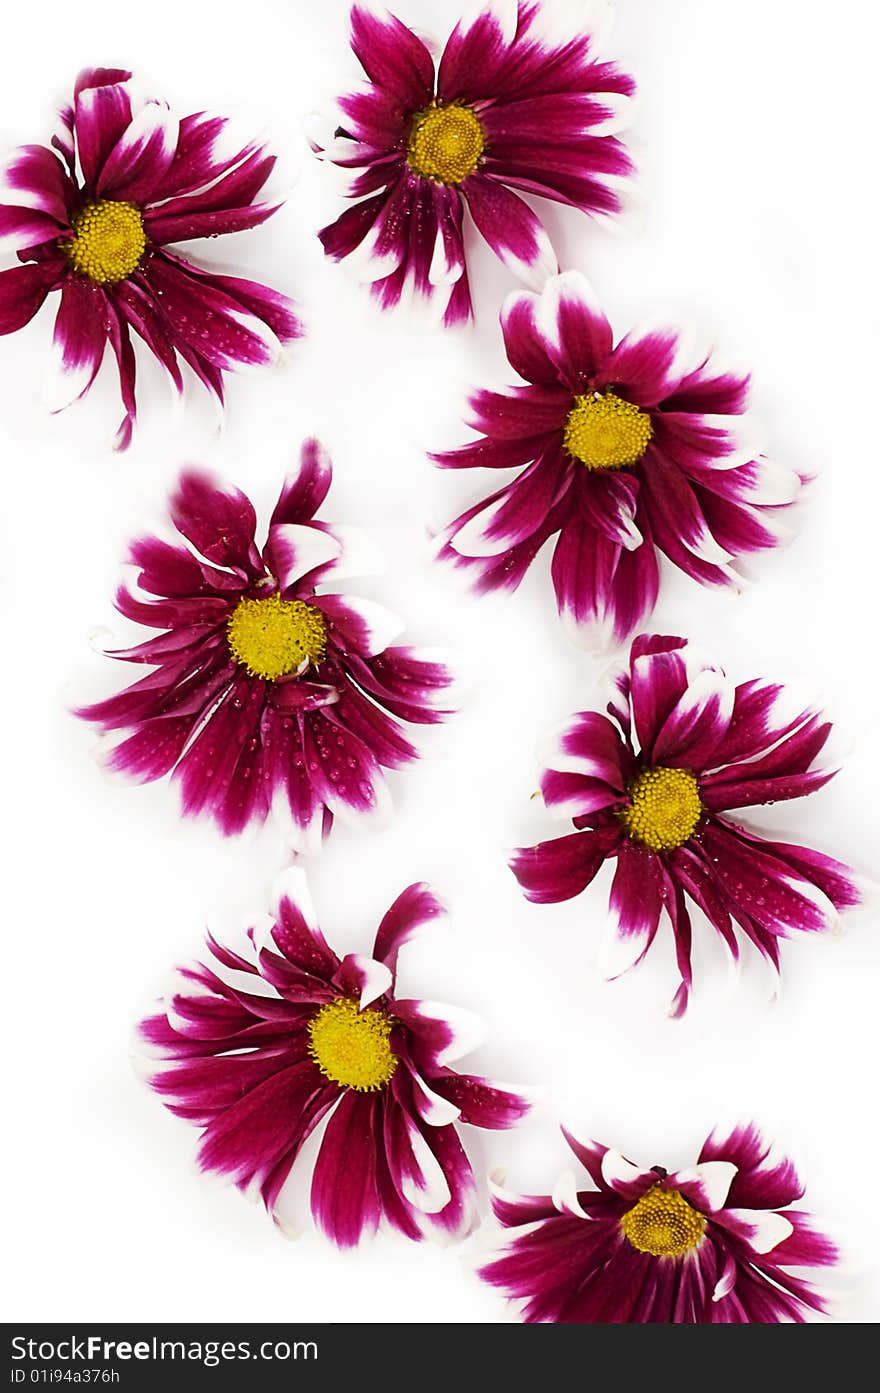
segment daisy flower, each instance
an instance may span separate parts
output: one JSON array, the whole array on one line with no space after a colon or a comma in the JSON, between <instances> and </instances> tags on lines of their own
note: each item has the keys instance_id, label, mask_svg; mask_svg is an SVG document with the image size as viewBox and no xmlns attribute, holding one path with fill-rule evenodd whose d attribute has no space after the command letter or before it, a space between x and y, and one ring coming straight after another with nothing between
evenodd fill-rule
<instances>
[{"instance_id":1,"label":"daisy flower","mask_svg":"<svg viewBox=\"0 0 880 1393\"><path fill-rule=\"evenodd\" d=\"M213 965L182 968L177 988L167 996L164 1010L141 1023L140 1038L159 1059L149 1081L171 1111L202 1128L199 1165L260 1196L278 1223L279 1196L304 1141L329 1114L312 1176L311 1205L316 1224L341 1247L352 1246L384 1220L413 1240L430 1234L463 1237L476 1223L474 1176L458 1133L458 1123L494 1130L513 1126L529 1107L521 1094L449 1067L481 1039L480 1023L466 1011L395 995L398 951L420 927L444 912L426 884L409 885L379 923L371 957L351 952L340 960L317 927L301 871L289 872L272 925L263 937L250 930L251 950L245 958L208 939ZM223 979L223 969L233 971L234 985Z\"/></svg>"},{"instance_id":2,"label":"daisy flower","mask_svg":"<svg viewBox=\"0 0 880 1393\"><path fill-rule=\"evenodd\" d=\"M503 1249L480 1272L484 1280L522 1302L526 1322L581 1323L800 1323L827 1311L827 1302L811 1278L836 1264L838 1251L797 1204L805 1192L791 1161L774 1156L753 1125L708 1137L696 1165L671 1174L663 1167L639 1168L615 1150L565 1134L573 1153L589 1175L591 1187L579 1190L574 1172L563 1173L551 1197L516 1196L494 1185L492 1208L505 1229Z\"/></svg>"},{"instance_id":3,"label":"daisy flower","mask_svg":"<svg viewBox=\"0 0 880 1393\"><path fill-rule=\"evenodd\" d=\"M559 612L576 641L598 647L627 639L655 605L659 580L657 551L702 584L741 584L731 562L744 555L775 546L785 534L779 514L799 493L802 477L760 455L744 429L748 378L716 369L708 358L688 360L680 335L668 329L630 332L618 344L586 278L570 271L549 280L541 295L520 291L507 300L501 315L508 360L526 384L504 392L478 391L471 397L471 424L480 436L464 447L432 456L444 468L519 469L518 477L467 510L441 536L441 554L468 569L480 589L515 588L547 540L556 536L551 573Z\"/></svg>"},{"instance_id":4,"label":"daisy flower","mask_svg":"<svg viewBox=\"0 0 880 1393\"><path fill-rule=\"evenodd\" d=\"M354 256L384 308L398 303L407 285L423 296L445 296L445 323L452 324L470 317L471 304L463 237L464 209L499 258L527 283L539 286L558 266L545 227L513 188L600 215L613 215L621 209L621 189L633 166L616 133L627 123L634 82L614 65L595 57L595 36L588 27L556 37L546 32L547 8L524 0L489 0L472 19L458 21L437 64L423 41L389 12L357 3L351 11L352 47L368 79L363 89L339 99L340 124L331 140L312 143L316 153L350 173L349 196L358 200L320 234L325 250L334 260Z\"/></svg>"},{"instance_id":5,"label":"daisy flower","mask_svg":"<svg viewBox=\"0 0 880 1393\"><path fill-rule=\"evenodd\" d=\"M262 144L230 145L227 120L203 112L177 119L162 101L136 99L129 71L97 68L79 73L72 103L63 109L51 149L41 145L22 146L9 161L0 184L0 238L16 251L20 266L0 272L0 333L9 334L28 324L51 292L60 292L51 359L50 407L57 412L83 396L93 384L109 342L117 364L125 414L116 438L117 449L129 446L136 414L133 332L155 356L179 393L183 390L181 359L222 403L224 373L240 365L268 363L302 331L290 300L260 284L207 271L168 249L170 244L255 228L277 210L278 204L256 201L275 163Z\"/></svg>"},{"instance_id":6,"label":"daisy flower","mask_svg":"<svg viewBox=\"0 0 880 1393\"><path fill-rule=\"evenodd\" d=\"M314 520L332 481L331 463L316 441L303 445L300 466L284 483L261 550L255 541L256 513L247 496L201 472L185 472L171 501L171 518L180 540L173 543L150 535L133 542L129 557L139 573L136 584L120 587L115 601L122 615L161 633L110 657L150 666L148 674L121 692L78 711L78 715L119 737L105 758L109 768L144 783L174 772L186 814L208 814L227 835L264 820L276 798L286 808L306 844L331 826L333 816L372 812L386 800L383 768L397 768L417 758L403 723L436 723L447 713L439 709L451 675L440 661L409 647L388 646L403 625L379 604L324 589L353 570L376 569L368 542L353 529Z\"/></svg>"},{"instance_id":7,"label":"daisy flower","mask_svg":"<svg viewBox=\"0 0 880 1393\"><path fill-rule=\"evenodd\" d=\"M510 864L528 900L543 904L564 901L581 893L608 859L616 862L610 897L611 925L601 960L608 976L614 978L642 960L653 942L664 910L671 924L681 982L671 1008L676 1017L686 1010L692 982L690 901L706 916L735 960L738 955L736 925L778 972L780 939L836 929L841 911L862 901L854 871L818 851L770 839L729 817L729 811L803 797L822 787L837 771L814 766L832 728L817 710L792 711L781 685L756 679L734 686L719 668L708 663L681 637L640 636L632 643L628 664L616 671L607 713L581 712L568 719L548 740L540 789L550 812L573 822L576 832L515 853Z\"/></svg>"}]
</instances>

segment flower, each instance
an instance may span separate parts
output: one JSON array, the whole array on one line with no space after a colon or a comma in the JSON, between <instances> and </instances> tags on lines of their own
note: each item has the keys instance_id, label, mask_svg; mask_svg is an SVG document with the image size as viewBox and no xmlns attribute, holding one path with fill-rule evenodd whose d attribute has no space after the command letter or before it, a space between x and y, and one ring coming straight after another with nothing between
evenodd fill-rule
<instances>
[{"instance_id":1,"label":"flower","mask_svg":"<svg viewBox=\"0 0 880 1393\"><path fill-rule=\"evenodd\" d=\"M837 928L840 912L863 898L853 871L824 854L797 845L769 840L727 816L727 811L802 797L822 787L837 771L813 767L832 729L817 710L787 711L783 687L758 679L733 686L721 669L708 663L682 638L643 635L632 643L628 665L617 670L606 714L592 711L572 715L549 739L541 787L546 806L557 815L573 821L576 832L515 853L510 864L528 900L543 904L568 900L584 890L607 859L617 860L610 896L611 932L603 956L607 975L615 978L642 959L652 944L664 909L672 927L681 982L671 1009L676 1017L685 1011L692 983L690 899L716 929L734 959L739 955L735 924L778 972L780 938Z\"/></svg>"},{"instance_id":2,"label":"flower","mask_svg":"<svg viewBox=\"0 0 880 1393\"><path fill-rule=\"evenodd\" d=\"M442 913L442 906L424 883L409 886L392 905L379 925L371 958L353 952L340 959L327 944L315 921L301 871L288 872L274 921L263 942L250 930L253 951L245 958L208 939L214 965L183 968L179 988L167 997L164 1010L141 1023L140 1037L160 1059L149 1081L171 1111L202 1128L199 1165L260 1196L280 1225L279 1196L302 1145L321 1120L330 1115L313 1171L310 1203L315 1221L340 1247L353 1246L383 1218L413 1240L434 1232L460 1238L476 1221L473 1172L456 1130L459 1122L490 1129L513 1127L528 1108L519 1093L447 1067L477 1044L479 1023L468 1012L395 996L398 951L420 927ZM236 973L234 986L217 973L225 967Z\"/></svg>"},{"instance_id":3,"label":"flower","mask_svg":"<svg viewBox=\"0 0 880 1393\"><path fill-rule=\"evenodd\" d=\"M776 545L783 535L779 515L800 490L801 476L760 456L744 432L747 378L714 368L708 358L685 362L680 337L669 329L631 332L614 347L611 329L586 279L575 271L551 279L540 295L521 291L508 298L501 315L509 363L528 384L505 392L479 391L471 397L472 424L481 436L464 447L432 456L444 468L521 469L518 477L469 509L442 533L440 554L469 569L480 589L515 588L544 544L557 534L551 574L560 614L577 642L598 647L629 638L656 603L659 579L655 546L688 575L704 584L741 584L730 563L742 555Z\"/></svg>"},{"instance_id":4,"label":"flower","mask_svg":"<svg viewBox=\"0 0 880 1393\"><path fill-rule=\"evenodd\" d=\"M493 1209L507 1230L505 1250L481 1270L484 1280L525 1302L524 1317L527 1322L582 1323L798 1323L827 1310L826 1299L807 1278L803 1269L829 1268L837 1262L837 1249L795 1205L805 1193L791 1161L773 1156L753 1125L707 1138L695 1166L670 1174L661 1166L641 1169L614 1150L564 1134L573 1152L588 1173L594 1189L578 1190L574 1172L563 1173L551 1197L520 1197L493 1186Z\"/></svg>"},{"instance_id":5,"label":"flower","mask_svg":"<svg viewBox=\"0 0 880 1393\"><path fill-rule=\"evenodd\" d=\"M313 142L314 152L351 173L349 196L358 200L320 234L326 253L337 260L354 255L384 308L398 303L407 284L424 297L445 295L445 323L454 324L471 316L471 303L462 231L465 205L477 228L501 260L528 283L539 286L558 264L543 224L510 186L601 216L621 210L620 186L633 169L616 132L626 125L634 83L614 65L594 58L595 35L582 29L557 37L544 33L546 11L524 0L490 0L471 21L459 20L437 65L422 40L391 14L356 3L351 12L352 47L369 81L364 89L340 98L341 124L331 140Z\"/></svg>"},{"instance_id":6,"label":"flower","mask_svg":"<svg viewBox=\"0 0 880 1393\"><path fill-rule=\"evenodd\" d=\"M387 646L403 627L395 616L373 602L324 591L323 586L373 561L365 540L353 529L313 520L332 482L331 461L315 440L303 445L300 467L284 483L261 551L255 542L256 514L247 496L195 470L184 473L171 503L171 518L185 546L148 535L131 544L131 562L140 569L137 586L119 588L116 605L125 617L163 632L132 648L110 653L116 659L150 665L154 670L125 690L76 713L123 737L106 756L109 767L145 783L175 770L185 814L209 814L225 834L239 833L248 823L264 821L275 799L286 805L304 840L329 829L333 816L374 811L385 799L383 768L397 768L418 757L401 723L437 723L446 713L438 708L451 677L444 664L411 648Z\"/></svg>"},{"instance_id":7,"label":"flower","mask_svg":"<svg viewBox=\"0 0 880 1393\"><path fill-rule=\"evenodd\" d=\"M22 265L0 272L0 333L9 334L28 324L51 291L61 291L54 333L50 405L57 412L83 396L94 382L108 342L116 358L125 413L115 441L119 449L129 446L136 414L133 330L159 361L179 393L183 390L180 358L222 403L224 373L240 364L266 364L302 331L289 299L259 283L208 272L167 249L167 244L240 231L263 223L279 205L255 201L276 162L259 143L222 148L229 121L201 112L177 120L160 100L136 101L129 71L97 68L79 73L72 104L63 108L51 149L41 145L22 146L6 167L0 205L0 236L14 248Z\"/></svg>"}]
</instances>

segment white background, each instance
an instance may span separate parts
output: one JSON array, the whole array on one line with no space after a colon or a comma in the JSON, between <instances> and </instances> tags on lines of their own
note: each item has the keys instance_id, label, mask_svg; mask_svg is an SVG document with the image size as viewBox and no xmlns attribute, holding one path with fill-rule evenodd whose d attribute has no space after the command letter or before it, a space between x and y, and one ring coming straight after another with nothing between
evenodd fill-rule
<instances>
[{"instance_id":1,"label":"white background","mask_svg":"<svg viewBox=\"0 0 880 1393\"><path fill-rule=\"evenodd\" d=\"M202 460L222 469L267 509L304 433L320 432L337 463L328 516L361 523L383 542L390 570L361 589L407 614L412 639L448 647L462 676L461 715L425 738L423 764L395 778L397 817L384 831L338 828L311 874L322 925L339 950L365 949L387 904L410 880L429 878L454 909L450 927L430 931L402 959L402 991L461 1003L485 1015L491 1034L470 1067L547 1089L530 1123L514 1134L469 1133L476 1171L503 1163L514 1187L547 1190L568 1156L555 1126L560 1117L650 1165L686 1163L717 1118L757 1118L804 1164L812 1208L845 1240L857 1281L840 1306L843 1320L875 1321L880 1311L876 1080L878 939L875 916L861 914L841 939L787 945L782 999L750 953L735 990L713 936L697 933L695 1004L684 1023L664 1018L675 980L666 939L631 978L605 986L595 973L608 873L580 900L543 910L522 900L501 851L556 832L536 802L535 740L550 723L591 703L603 663L577 653L560 631L543 557L518 595L476 600L431 562L429 534L489 488L488 476L436 472L422 452L466 439L459 422L467 385L510 381L496 319L511 280L482 244L471 246L478 328L453 334L377 310L341 268L325 262L314 232L340 210L330 171L310 158L302 120L356 80L344 0L141 4L44 2L0 51L0 143L45 140L52 113L83 64L131 64L179 109L239 110L282 151L291 199L266 228L195 249L210 264L257 274L299 298L310 332L279 368L231 381L223 434L196 386L177 417L155 370L145 363L139 392L142 422L127 456L108 448L120 412L110 369L82 407L49 419L39 397L55 304L0 349L4 818L5 1238L10 1287L3 1314L12 1319L510 1320L505 1303L470 1275L476 1242L450 1250L388 1236L343 1256L310 1231L304 1188L315 1146L302 1155L295 1205L306 1234L287 1242L258 1207L194 1170L195 1132L168 1114L133 1074L129 1028L157 995L171 965L197 952L206 920L233 934L248 915L263 913L286 852L277 832L225 843L211 826L180 822L170 787L131 788L106 780L92 759L93 735L67 712L128 676L88 646L97 625L124 632L110 605L128 537L158 521L180 461ZM790 547L755 563L753 585L743 595L711 593L668 575L653 628L696 637L740 680L759 674L791 678L828 702L848 758L843 773L811 801L756 812L754 822L818 845L866 870L877 870L877 454L876 61L880 22L863 0L737 0L620 0L610 51L639 78L642 104L632 140L642 168L642 211L615 234L553 204L541 206L563 264L590 272L620 333L644 316L688 321L754 373L754 409L778 458L819 476ZM397 0L403 19L445 37L459 6L437 0Z\"/></svg>"}]
</instances>

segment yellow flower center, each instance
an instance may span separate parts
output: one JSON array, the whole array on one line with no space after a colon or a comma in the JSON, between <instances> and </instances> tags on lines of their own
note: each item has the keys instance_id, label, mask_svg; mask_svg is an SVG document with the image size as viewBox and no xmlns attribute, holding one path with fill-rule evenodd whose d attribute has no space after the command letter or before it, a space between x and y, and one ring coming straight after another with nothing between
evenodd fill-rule
<instances>
[{"instance_id":1,"label":"yellow flower center","mask_svg":"<svg viewBox=\"0 0 880 1393\"><path fill-rule=\"evenodd\" d=\"M375 1008L359 1011L357 1002L349 998L339 997L321 1007L308 1025L309 1053L324 1076L341 1087L363 1092L378 1091L388 1084L395 1072L398 1062L390 1047L389 1038L393 1022L384 1010Z\"/></svg>"},{"instance_id":2,"label":"yellow flower center","mask_svg":"<svg viewBox=\"0 0 880 1393\"><path fill-rule=\"evenodd\" d=\"M633 465L642 457L652 438L653 430L650 414L606 389L603 394L578 395L565 423L563 443L567 451L591 470L618 469Z\"/></svg>"},{"instance_id":3,"label":"yellow flower center","mask_svg":"<svg viewBox=\"0 0 880 1393\"><path fill-rule=\"evenodd\" d=\"M284 601L277 593L265 598L241 599L227 622L227 637L232 656L254 676L274 681L309 664L317 665L326 653L326 623L319 610L299 600Z\"/></svg>"},{"instance_id":4,"label":"yellow flower center","mask_svg":"<svg viewBox=\"0 0 880 1393\"><path fill-rule=\"evenodd\" d=\"M619 811L619 815L629 836L655 851L667 850L679 847L689 840L699 823L703 812L697 778L686 769L658 767L642 771L628 788L630 804Z\"/></svg>"},{"instance_id":5,"label":"yellow flower center","mask_svg":"<svg viewBox=\"0 0 880 1393\"><path fill-rule=\"evenodd\" d=\"M415 115L410 135L407 156L410 167L417 175L446 184L458 184L476 170L485 147L485 138L482 126L475 112L467 106L454 103L444 106L435 104Z\"/></svg>"},{"instance_id":6,"label":"yellow flower center","mask_svg":"<svg viewBox=\"0 0 880 1393\"><path fill-rule=\"evenodd\" d=\"M73 269L99 284L114 283L125 279L137 269L147 245L142 216L137 207L127 202L102 200L86 205L72 220L73 240L62 244Z\"/></svg>"},{"instance_id":7,"label":"yellow flower center","mask_svg":"<svg viewBox=\"0 0 880 1393\"><path fill-rule=\"evenodd\" d=\"M681 1257L697 1245L703 1237L706 1225L705 1216L691 1206L677 1190L658 1187L648 1190L621 1219L621 1227L626 1238L637 1251L659 1257Z\"/></svg>"}]
</instances>

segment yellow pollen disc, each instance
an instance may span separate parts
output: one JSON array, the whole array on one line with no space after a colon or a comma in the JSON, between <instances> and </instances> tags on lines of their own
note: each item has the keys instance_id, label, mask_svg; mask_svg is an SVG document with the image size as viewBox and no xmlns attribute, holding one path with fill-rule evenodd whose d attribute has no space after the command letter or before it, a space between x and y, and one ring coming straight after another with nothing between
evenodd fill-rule
<instances>
[{"instance_id":1,"label":"yellow pollen disc","mask_svg":"<svg viewBox=\"0 0 880 1393\"><path fill-rule=\"evenodd\" d=\"M690 1205L677 1190L653 1187L621 1218L621 1227L626 1238L637 1251L659 1257L681 1257L697 1245L703 1237L706 1225L706 1217Z\"/></svg>"},{"instance_id":2,"label":"yellow pollen disc","mask_svg":"<svg viewBox=\"0 0 880 1393\"><path fill-rule=\"evenodd\" d=\"M393 1022L383 1009L359 1010L357 1002L349 998L341 997L323 1005L308 1024L309 1053L324 1076L341 1087L363 1092L377 1091L389 1084L399 1061L390 1048L389 1038Z\"/></svg>"},{"instance_id":3,"label":"yellow pollen disc","mask_svg":"<svg viewBox=\"0 0 880 1393\"><path fill-rule=\"evenodd\" d=\"M254 676L270 680L276 680L299 669L306 663L317 665L326 652L326 624L319 610L299 600L284 601L277 593L265 598L240 600L227 623L227 637L232 656Z\"/></svg>"},{"instance_id":4,"label":"yellow pollen disc","mask_svg":"<svg viewBox=\"0 0 880 1393\"><path fill-rule=\"evenodd\" d=\"M653 430L650 414L607 390L601 394L581 395L576 397L565 426L563 443L569 453L592 470L618 469L633 465L642 457L652 438Z\"/></svg>"},{"instance_id":5,"label":"yellow pollen disc","mask_svg":"<svg viewBox=\"0 0 880 1393\"><path fill-rule=\"evenodd\" d=\"M458 184L476 170L484 150L485 138L481 123L472 108L459 104L433 105L415 115L410 135L407 156L410 167L417 175L446 184Z\"/></svg>"},{"instance_id":6,"label":"yellow pollen disc","mask_svg":"<svg viewBox=\"0 0 880 1393\"><path fill-rule=\"evenodd\" d=\"M146 249L147 242L140 210L131 203L102 200L85 206L72 220L73 240L62 244L73 269L99 284L119 282L132 274L137 268Z\"/></svg>"},{"instance_id":7,"label":"yellow pollen disc","mask_svg":"<svg viewBox=\"0 0 880 1393\"><path fill-rule=\"evenodd\" d=\"M697 828L703 812L697 779L693 773L685 769L658 767L642 771L628 788L630 804L619 811L619 815L629 836L655 851L670 850L686 843Z\"/></svg>"}]
</instances>

